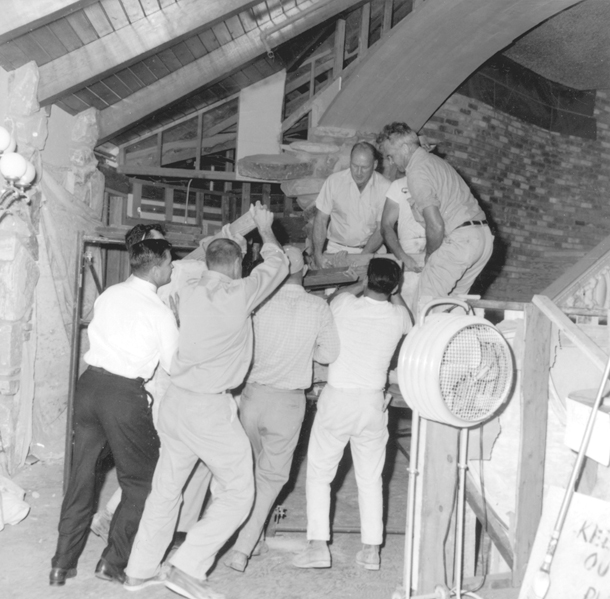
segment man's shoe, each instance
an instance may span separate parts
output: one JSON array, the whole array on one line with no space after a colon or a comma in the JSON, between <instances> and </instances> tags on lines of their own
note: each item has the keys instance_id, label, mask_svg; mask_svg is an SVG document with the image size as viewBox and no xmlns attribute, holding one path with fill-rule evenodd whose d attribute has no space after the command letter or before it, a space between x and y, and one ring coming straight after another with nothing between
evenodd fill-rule
<instances>
[{"instance_id":1,"label":"man's shoe","mask_svg":"<svg viewBox=\"0 0 610 599\"><path fill-rule=\"evenodd\" d=\"M251 554L251 557L256 557L261 556L269 552L269 546L264 540L260 539L259 540L255 546Z\"/></svg>"},{"instance_id":2,"label":"man's shoe","mask_svg":"<svg viewBox=\"0 0 610 599\"><path fill-rule=\"evenodd\" d=\"M224 565L235 570L239 572L244 572L246 568L248 561L248 556L240 551L235 550L231 550L224 561Z\"/></svg>"},{"instance_id":3,"label":"man's shoe","mask_svg":"<svg viewBox=\"0 0 610 599\"><path fill-rule=\"evenodd\" d=\"M152 577L143 579L131 577L129 575L125 575L125 580L122 587L129 591L138 591L147 587L159 584L163 584L167 578L167 574L163 569L159 573Z\"/></svg>"},{"instance_id":4,"label":"man's shoe","mask_svg":"<svg viewBox=\"0 0 610 599\"><path fill-rule=\"evenodd\" d=\"M110 525L113 515L105 509L96 513L93 517L90 528L93 533L98 536L107 544Z\"/></svg>"},{"instance_id":5,"label":"man's shoe","mask_svg":"<svg viewBox=\"0 0 610 599\"><path fill-rule=\"evenodd\" d=\"M101 558L98 563L95 569L95 576L100 579L108 581L116 581L122 584L125 582L125 573L114 566L110 564L103 558Z\"/></svg>"},{"instance_id":6,"label":"man's shoe","mask_svg":"<svg viewBox=\"0 0 610 599\"><path fill-rule=\"evenodd\" d=\"M225 599L225 595L215 592L209 585L207 581L198 579L177 568L172 566L165 582L166 587L175 592L189 599Z\"/></svg>"},{"instance_id":7,"label":"man's shoe","mask_svg":"<svg viewBox=\"0 0 610 599\"><path fill-rule=\"evenodd\" d=\"M379 545L371 545L363 544L362 550L357 553L356 560L357 564L368 570L380 570L380 560Z\"/></svg>"},{"instance_id":8,"label":"man's shoe","mask_svg":"<svg viewBox=\"0 0 610 599\"><path fill-rule=\"evenodd\" d=\"M313 540L308 542L308 546L303 552L299 554L293 559L292 564L297 567L302 568L327 568L331 567L331 555L326 541Z\"/></svg>"},{"instance_id":9,"label":"man's shoe","mask_svg":"<svg viewBox=\"0 0 610 599\"><path fill-rule=\"evenodd\" d=\"M77 572L76 568L67 569L63 568L55 567L51 569L49 576L49 584L53 586L63 586L67 578L71 578L76 576Z\"/></svg>"}]
</instances>

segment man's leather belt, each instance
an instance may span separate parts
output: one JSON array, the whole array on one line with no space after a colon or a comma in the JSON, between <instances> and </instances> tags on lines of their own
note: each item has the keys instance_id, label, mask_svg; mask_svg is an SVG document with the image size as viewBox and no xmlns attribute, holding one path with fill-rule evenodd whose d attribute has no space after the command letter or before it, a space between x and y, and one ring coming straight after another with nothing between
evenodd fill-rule
<instances>
[{"instance_id":1,"label":"man's leather belt","mask_svg":"<svg viewBox=\"0 0 610 599\"><path fill-rule=\"evenodd\" d=\"M139 384L145 383L145 379L141 377L134 378L124 377L120 375L115 374L101 367L89 365L88 369L101 374L109 375L136 382Z\"/></svg>"},{"instance_id":2,"label":"man's leather belt","mask_svg":"<svg viewBox=\"0 0 610 599\"><path fill-rule=\"evenodd\" d=\"M459 225L456 229L458 228L476 225L486 225L488 224L487 220L472 220L470 221L466 221Z\"/></svg>"}]
</instances>

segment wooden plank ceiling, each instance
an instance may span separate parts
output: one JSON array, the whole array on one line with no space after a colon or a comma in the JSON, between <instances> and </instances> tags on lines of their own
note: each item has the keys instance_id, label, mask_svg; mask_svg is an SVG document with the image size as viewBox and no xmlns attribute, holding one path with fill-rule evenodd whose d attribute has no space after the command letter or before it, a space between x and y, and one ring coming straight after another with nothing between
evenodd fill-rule
<instances>
[{"instance_id":1,"label":"wooden plank ceiling","mask_svg":"<svg viewBox=\"0 0 610 599\"><path fill-rule=\"evenodd\" d=\"M333 21L347 12L360 10L364 0L103 0L40 0L26 4L21 0L6 0L0 30L0 65L9 72L33 60L38 65L40 74L39 99L42 105L54 104L73 115L92 107L100 111L101 140L118 145L129 141L232 95L241 89L284 68L294 71L312 48L323 42L333 31ZM402 17L411 10L411 0L393 0L395 15ZM381 21L386 0L373 0L371 4L378 26Z\"/></svg>"}]
</instances>

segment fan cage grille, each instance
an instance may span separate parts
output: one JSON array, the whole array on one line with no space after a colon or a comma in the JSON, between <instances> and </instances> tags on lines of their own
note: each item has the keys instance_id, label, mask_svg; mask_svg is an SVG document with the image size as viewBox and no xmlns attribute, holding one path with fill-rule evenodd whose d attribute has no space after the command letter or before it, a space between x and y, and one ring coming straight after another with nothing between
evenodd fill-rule
<instances>
[{"instance_id":1,"label":"fan cage grille","mask_svg":"<svg viewBox=\"0 0 610 599\"><path fill-rule=\"evenodd\" d=\"M440 365L439 374L439 382L442 399L449 411L455 416L467 422L474 422L486 419L496 411L506 398L512 385L512 359L509 346L501 335L494 327L481 324L474 324L463 328L454 335L446 346Z\"/></svg>"}]
</instances>

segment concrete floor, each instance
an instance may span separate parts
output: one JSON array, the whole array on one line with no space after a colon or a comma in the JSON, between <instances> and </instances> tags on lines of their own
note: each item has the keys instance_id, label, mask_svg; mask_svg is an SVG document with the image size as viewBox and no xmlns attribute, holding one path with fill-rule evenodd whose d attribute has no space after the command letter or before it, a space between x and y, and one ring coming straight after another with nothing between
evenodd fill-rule
<instances>
[{"instance_id":1,"label":"concrete floor","mask_svg":"<svg viewBox=\"0 0 610 599\"><path fill-rule=\"evenodd\" d=\"M286 508L286 517L279 522L277 536L269 538L270 552L261 557L252 559L245 573L240 574L217 562L209 577L211 585L230 599L315 599L323 598L344 599L394 599L402 578L404 547L404 534L388 534L382 552L382 569L377 572L366 571L355 565L354 558L360 547L359 534L335 533L332 544L333 568L326 570L300 570L291 566L291 558L306 544L305 534L297 531L304 527L304 469L300 453L295 461L294 478L282 500L282 506ZM105 544L97 537L91 534L79 564L77 577L68 581L64 587L49 587L48 582L50 560L55 548L57 522L62 496L62 463L38 463L27 467L15 477L15 482L27 491L26 499L31 506L31 512L25 520L16 526L8 526L0 534L0 599L112 599L124 597L138 597L154 599L178 597L163 586L149 588L137 593L128 593L120 585L99 580L92 574ZM387 530L397 533L404 531L406 480L406 460L400 452L390 448L386 473ZM348 530L358 528L355 479L348 458L337 494L334 521L335 529ZM517 599L518 589L478 591L482 599ZM109 472L100 501L105 501L116 487L115 473Z\"/></svg>"}]
</instances>

